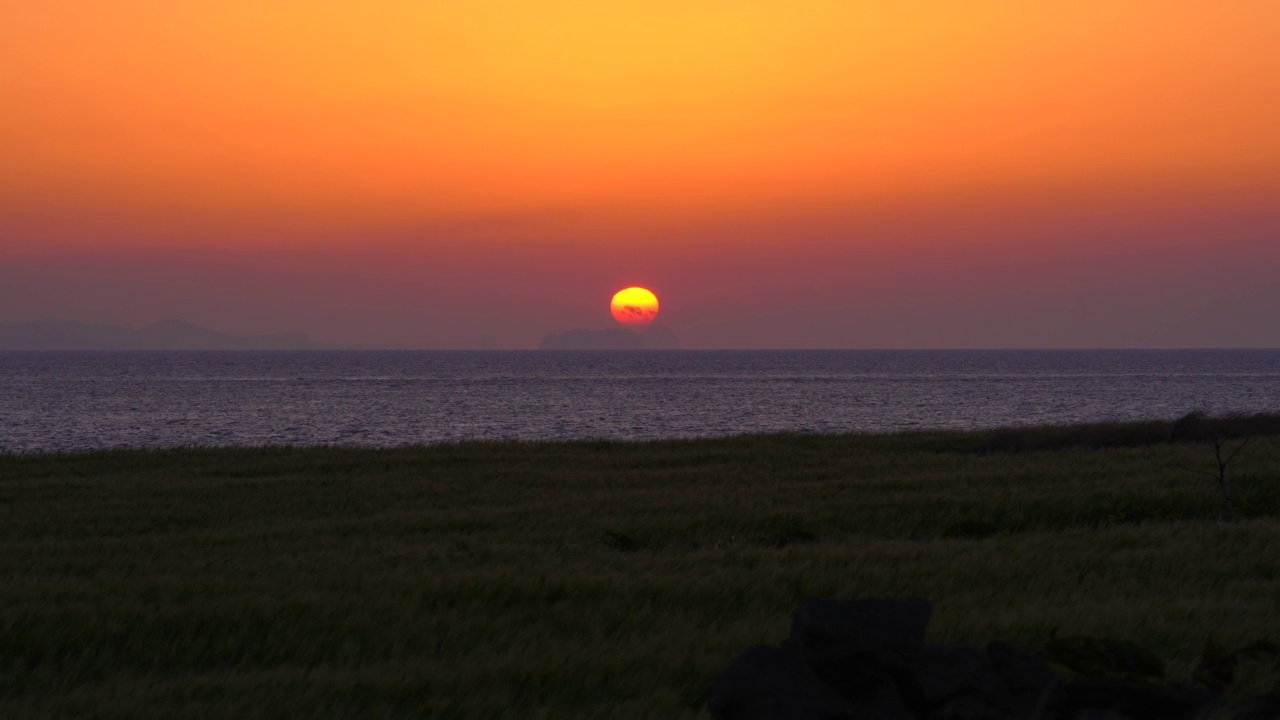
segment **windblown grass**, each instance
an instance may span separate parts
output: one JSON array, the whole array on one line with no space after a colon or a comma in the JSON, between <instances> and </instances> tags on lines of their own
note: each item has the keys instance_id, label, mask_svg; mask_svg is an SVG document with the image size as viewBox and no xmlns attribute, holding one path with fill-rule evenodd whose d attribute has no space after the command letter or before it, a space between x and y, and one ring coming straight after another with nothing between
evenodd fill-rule
<instances>
[{"instance_id":1,"label":"windblown grass","mask_svg":"<svg viewBox=\"0 0 1280 720\"><path fill-rule=\"evenodd\" d=\"M1035 646L1051 634L1112 635L1150 646L1186 676L1206 640L1231 645L1280 634L1280 437L1256 438L1238 463L1238 520L1221 522L1215 486L1175 466L1208 463L1210 450L1136 427L1117 425L1119 435L1163 440L1097 443L1098 430L1038 429L1012 441L998 433L932 433L877 436L781 435L660 443L471 444L392 450L334 448L138 451L0 458L0 717L92 716L97 717L695 717L710 681L737 651L785 637L791 612L804 596L924 595L936 601L932 639L998 639Z\"/></svg>"}]
</instances>

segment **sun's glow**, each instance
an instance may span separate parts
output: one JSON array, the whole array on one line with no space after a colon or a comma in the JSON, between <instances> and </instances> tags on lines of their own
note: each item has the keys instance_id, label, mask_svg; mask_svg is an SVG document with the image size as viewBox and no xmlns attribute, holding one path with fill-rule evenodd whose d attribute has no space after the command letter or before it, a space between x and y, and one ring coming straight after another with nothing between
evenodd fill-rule
<instances>
[{"instance_id":1,"label":"sun's glow","mask_svg":"<svg viewBox=\"0 0 1280 720\"><path fill-rule=\"evenodd\" d=\"M640 327L650 324L657 316L659 309L659 303L655 294L649 290L641 287L630 287L619 291L613 297L611 303L611 311L614 318L624 326L633 327Z\"/></svg>"},{"instance_id":2,"label":"sun's glow","mask_svg":"<svg viewBox=\"0 0 1280 720\"><path fill-rule=\"evenodd\" d=\"M1280 2L1253 0L1224 3L1058 2L878 3L759 0L608 2L577 0L477 0L453 3L388 0L366 3L59 0L55 2L1 2L0 81L0 210L58 218L74 212L143 224L174 207L203 224L275 222L381 224L566 208L703 208L716 213L917 198L989 188L1000 197L1105 177L1128 187L1197 186L1211 180L1276 185L1280 83ZM245 243L256 234L232 226L222 243Z\"/></svg>"}]
</instances>

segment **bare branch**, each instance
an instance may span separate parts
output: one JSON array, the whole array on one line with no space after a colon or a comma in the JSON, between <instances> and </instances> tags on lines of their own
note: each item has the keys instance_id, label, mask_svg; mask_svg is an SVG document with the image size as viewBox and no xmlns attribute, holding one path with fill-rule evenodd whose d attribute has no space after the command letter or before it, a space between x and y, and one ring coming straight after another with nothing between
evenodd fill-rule
<instances>
[{"instance_id":1,"label":"bare branch","mask_svg":"<svg viewBox=\"0 0 1280 720\"><path fill-rule=\"evenodd\" d=\"M1235 458L1244 448L1249 442L1253 438L1245 438L1243 442L1233 451L1226 461L1225 466L1229 466Z\"/></svg>"},{"instance_id":2,"label":"bare branch","mask_svg":"<svg viewBox=\"0 0 1280 720\"><path fill-rule=\"evenodd\" d=\"M1218 480L1220 475L1211 471L1188 467L1177 463L1177 468L1188 472L1205 475L1213 479Z\"/></svg>"}]
</instances>

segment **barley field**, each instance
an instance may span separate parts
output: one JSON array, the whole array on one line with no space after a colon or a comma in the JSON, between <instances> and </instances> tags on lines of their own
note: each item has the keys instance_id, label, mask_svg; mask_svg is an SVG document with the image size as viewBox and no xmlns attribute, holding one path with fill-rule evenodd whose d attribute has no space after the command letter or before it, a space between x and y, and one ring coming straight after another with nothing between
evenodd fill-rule
<instances>
[{"instance_id":1,"label":"barley field","mask_svg":"<svg viewBox=\"0 0 1280 720\"><path fill-rule=\"evenodd\" d=\"M1204 442L1170 442L1167 422L989 432L875 435L774 435L646 443L479 443L397 449L305 448L188 449L0 456L0 717L195 718L348 717L706 718L705 695L713 678L739 650L786 637L791 612L804 597L926 596L935 602L931 641L1003 639L1032 648L1055 633L1112 636L1143 644L1165 657L1174 676L1188 676L1203 645L1280 638L1280 435L1254 437L1232 466L1236 513L1227 519L1216 482L1185 468L1215 469L1213 448Z\"/></svg>"}]
</instances>

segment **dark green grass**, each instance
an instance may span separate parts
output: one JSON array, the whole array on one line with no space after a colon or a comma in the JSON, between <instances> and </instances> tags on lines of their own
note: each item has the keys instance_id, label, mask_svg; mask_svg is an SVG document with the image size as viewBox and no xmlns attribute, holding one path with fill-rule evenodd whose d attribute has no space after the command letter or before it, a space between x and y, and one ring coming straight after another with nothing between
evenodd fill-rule
<instances>
[{"instance_id":1,"label":"dark green grass","mask_svg":"<svg viewBox=\"0 0 1280 720\"><path fill-rule=\"evenodd\" d=\"M1000 639L1033 646L1058 633L1116 636L1151 647L1185 677L1207 639L1228 646L1280 634L1280 437L1252 441L1237 465L1238 518L1223 523L1215 485L1176 466L1210 464L1211 449L1131 426L1111 429L1142 441L1096 442L1100 430L1036 429L1013 442L999 433L939 433L881 436L768 436L662 443L473 444L411 449L202 449L0 457L0 717L49 716L136 717L691 717L699 714L710 680L741 648L785 637L791 613L801 598L924 595L936 601L933 640Z\"/></svg>"}]
</instances>

